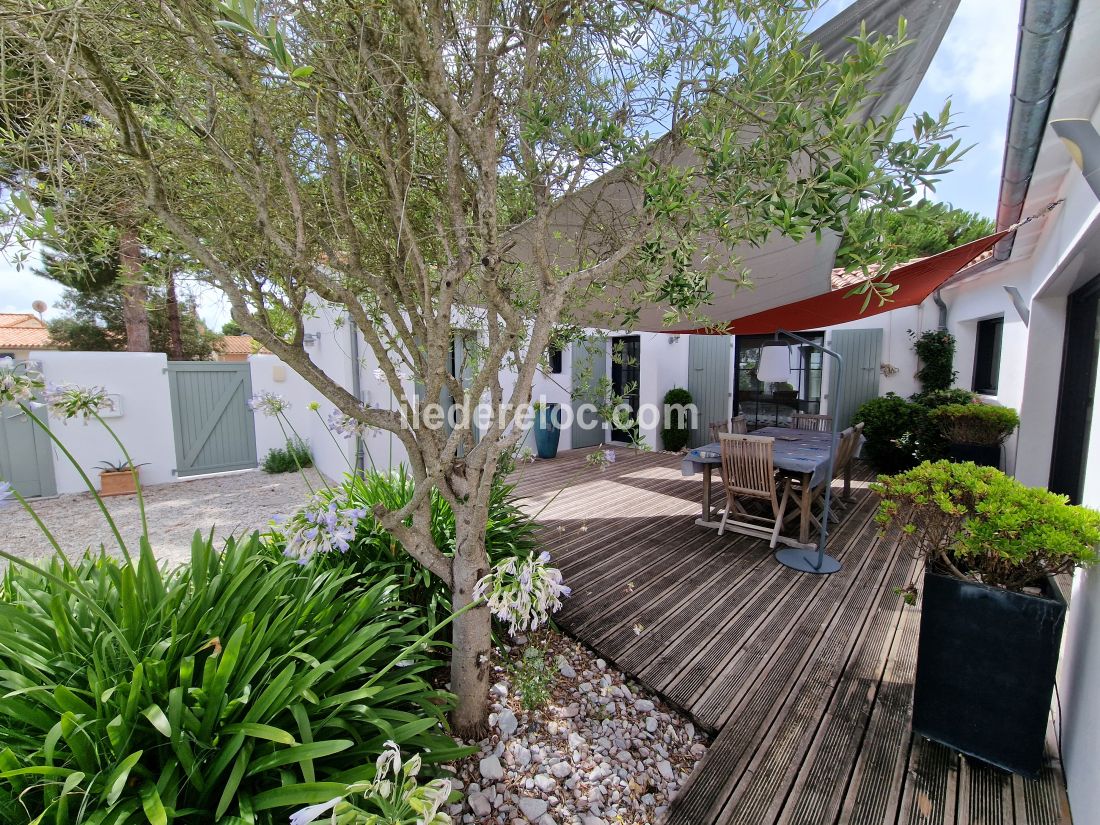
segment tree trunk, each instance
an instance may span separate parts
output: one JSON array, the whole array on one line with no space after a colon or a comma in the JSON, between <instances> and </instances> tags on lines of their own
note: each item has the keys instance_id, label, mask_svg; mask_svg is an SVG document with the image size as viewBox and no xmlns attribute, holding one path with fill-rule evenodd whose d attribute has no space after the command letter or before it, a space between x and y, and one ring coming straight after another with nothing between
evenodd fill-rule
<instances>
[{"instance_id":1,"label":"tree trunk","mask_svg":"<svg viewBox=\"0 0 1100 825\"><path fill-rule=\"evenodd\" d=\"M483 738L488 734L488 693L491 669L491 613L483 604L458 617L453 624L453 645L451 663L451 688L459 700L452 714L452 726L455 734L471 742ZM456 550L452 567L452 610L458 611L470 603L475 585L488 571L488 559L485 547L485 517L475 515L486 508L456 507Z\"/></svg>"},{"instance_id":2,"label":"tree trunk","mask_svg":"<svg viewBox=\"0 0 1100 825\"><path fill-rule=\"evenodd\" d=\"M122 230L119 244L120 262L120 284L123 302L123 316L127 337L127 350L133 352L151 352L151 342L146 292L142 270L141 250L136 231L128 227Z\"/></svg>"},{"instance_id":3,"label":"tree trunk","mask_svg":"<svg viewBox=\"0 0 1100 825\"><path fill-rule=\"evenodd\" d=\"M184 360L179 308L174 279L174 273L169 267L166 277L166 309L168 333L168 359L173 360Z\"/></svg>"}]
</instances>

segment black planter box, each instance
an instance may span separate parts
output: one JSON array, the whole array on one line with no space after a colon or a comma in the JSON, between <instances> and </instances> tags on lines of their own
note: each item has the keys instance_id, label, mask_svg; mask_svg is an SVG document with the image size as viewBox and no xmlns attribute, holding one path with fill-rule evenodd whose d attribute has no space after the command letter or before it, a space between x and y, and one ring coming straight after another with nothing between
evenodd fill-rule
<instances>
[{"instance_id":1,"label":"black planter box","mask_svg":"<svg viewBox=\"0 0 1100 825\"><path fill-rule=\"evenodd\" d=\"M913 728L916 733L1007 771L1035 777L1042 765L1046 731L1067 605L1055 585L1048 583L1046 597L1011 592L930 572L925 573L914 699Z\"/></svg>"},{"instance_id":2,"label":"black planter box","mask_svg":"<svg viewBox=\"0 0 1100 825\"><path fill-rule=\"evenodd\" d=\"M970 461L980 466L988 466L1000 469L1001 445L963 444L949 444L947 450L949 458L954 462L958 463Z\"/></svg>"}]
</instances>

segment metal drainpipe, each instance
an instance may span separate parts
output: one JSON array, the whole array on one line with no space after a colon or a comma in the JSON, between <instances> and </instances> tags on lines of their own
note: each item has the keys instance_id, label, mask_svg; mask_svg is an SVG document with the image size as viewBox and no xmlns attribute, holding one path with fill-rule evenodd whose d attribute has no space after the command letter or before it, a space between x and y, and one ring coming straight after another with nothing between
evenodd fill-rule
<instances>
[{"instance_id":1,"label":"metal drainpipe","mask_svg":"<svg viewBox=\"0 0 1100 825\"><path fill-rule=\"evenodd\" d=\"M1003 163L997 215L997 230L1001 231L1017 223L1021 217L1037 156L1046 128L1051 104L1058 82L1058 77L1076 10L1078 0L1024 0L1021 15L1015 77L1011 98L1008 133ZM994 246L994 261L1004 261L1011 255L1016 234L1010 234Z\"/></svg>"},{"instance_id":2,"label":"metal drainpipe","mask_svg":"<svg viewBox=\"0 0 1100 825\"><path fill-rule=\"evenodd\" d=\"M938 328L941 330L947 330L948 312L948 308L941 295L941 289L937 288L933 294L933 300L938 308Z\"/></svg>"},{"instance_id":3,"label":"metal drainpipe","mask_svg":"<svg viewBox=\"0 0 1100 825\"><path fill-rule=\"evenodd\" d=\"M361 368L359 355L358 332L356 324L349 319L348 324L350 335L349 351L352 364L352 393L358 402L363 403L362 395ZM355 444L355 454L354 463L356 474L362 474L365 469L364 443L362 437L357 437Z\"/></svg>"}]
</instances>

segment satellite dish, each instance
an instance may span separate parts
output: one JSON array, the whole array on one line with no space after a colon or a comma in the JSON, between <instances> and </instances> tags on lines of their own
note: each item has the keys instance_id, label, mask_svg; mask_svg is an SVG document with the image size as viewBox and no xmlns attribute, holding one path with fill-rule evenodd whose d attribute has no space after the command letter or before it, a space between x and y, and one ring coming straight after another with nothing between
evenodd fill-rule
<instances>
[{"instance_id":1,"label":"satellite dish","mask_svg":"<svg viewBox=\"0 0 1100 825\"><path fill-rule=\"evenodd\" d=\"M48 304L44 301L40 300L36 300L32 302L32 309L41 317L48 308Z\"/></svg>"}]
</instances>

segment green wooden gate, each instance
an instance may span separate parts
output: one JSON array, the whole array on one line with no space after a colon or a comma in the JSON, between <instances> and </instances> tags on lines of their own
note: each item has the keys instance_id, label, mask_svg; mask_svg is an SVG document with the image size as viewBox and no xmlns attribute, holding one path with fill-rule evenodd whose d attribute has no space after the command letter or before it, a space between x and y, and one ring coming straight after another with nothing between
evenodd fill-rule
<instances>
[{"instance_id":1,"label":"green wooden gate","mask_svg":"<svg viewBox=\"0 0 1100 825\"><path fill-rule=\"evenodd\" d=\"M255 423L247 402L251 396L250 366L246 363L198 362L169 362L167 367L173 415L177 476L186 476L257 467Z\"/></svg>"},{"instance_id":2,"label":"green wooden gate","mask_svg":"<svg viewBox=\"0 0 1100 825\"><path fill-rule=\"evenodd\" d=\"M831 388L829 411L837 416L839 428L844 428L854 423L851 419L862 404L879 395L881 368L881 352L883 331L880 327L873 329L837 330L831 334L831 348L844 359L844 367L840 387L836 385L835 377L830 380ZM834 402L839 397L839 403Z\"/></svg>"},{"instance_id":3,"label":"green wooden gate","mask_svg":"<svg viewBox=\"0 0 1100 825\"><path fill-rule=\"evenodd\" d=\"M0 405L0 478L8 482L21 495L27 498L57 494L49 438L17 405ZM40 421L46 421L45 408L37 414Z\"/></svg>"},{"instance_id":4,"label":"green wooden gate","mask_svg":"<svg viewBox=\"0 0 1100 825\"><path fill-rule=\"evenodd\" d=\"M697 447L710 442L709 423L729 420L731 412L730 376L731 372L730 337L725 335L690 335L689 340L689 371L687 388L698 411L698 415L693 423L689 445Z\"/></svg>"},{"instance_id":5,"label":"green wooden gate","mask_svg":"<svg viewBox=\"0 0 1100 825\"><path fill-rule=\"evenodd\" d=\"M604 443L604 427L602 422L597 426L587 428L580 425L579 417L582 406L587 403L600 403L596 397L601 380L606 376L607 344L605 338L597 337L574 342L571 349L571 364L574 419L571 428L571 448L575 449L600 445ZM590 408L585 415L586 423L592 423L596 420Z\"/></svg>"}]
</instances>

